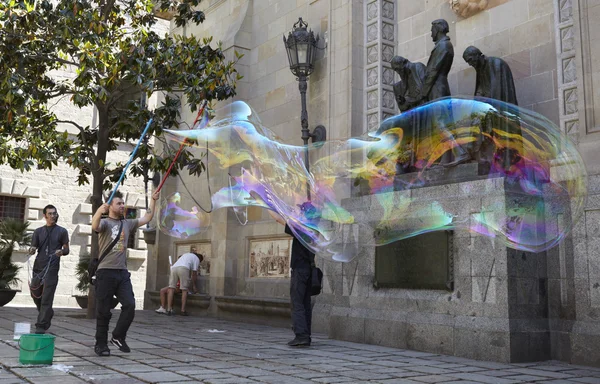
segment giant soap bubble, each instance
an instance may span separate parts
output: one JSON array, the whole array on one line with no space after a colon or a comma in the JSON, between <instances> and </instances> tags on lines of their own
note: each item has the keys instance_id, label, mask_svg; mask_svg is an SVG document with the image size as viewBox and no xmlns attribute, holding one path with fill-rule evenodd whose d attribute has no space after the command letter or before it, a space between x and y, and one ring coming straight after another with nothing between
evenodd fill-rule
<instances>
[{"instance_id":1,"label":"giant soap bubble","mask_svg":"<svg viewBox=\"0 0 600 384\"><path fill-rule=\"evenodd\" d=\"M224 185L211 197L214 208L259 206L276 212L284 218L294 233L307 247L322 256L344 261L351 260L361 248L382 245L428 232L442 230L465 230L502 241L506 246L525 251L540 252L555 246L564 238L581 215L586 196L586 175L584 165L574 145L553 123L535 112L490 99L444 98L387 119L376 129L362 136L343 140L329 140L304 147L285 144L272 132L262 125L255 112L245 103L237 101L217 111L216 116L205 128L185 131L167 131L168 137L181 142L187 140L209 151L209 161L230 174L233 183ZM310 173L304 165L305 150L310 155Z\"/></svg>"},{"instance_id":2,"label":"giant soap bubble","mask_svg":"<svg viewBox=\"0 0 600 384\"><path fill-rule=\"evenodd\" d=\"M158 212L158 227L166 234L177 238L186 239L207 230L210 225L211 218L210 213L205 212L199 204L195 204L194 198L183 192L175 192L160 200L160 206Z\"/></svg>"}]
</instances>

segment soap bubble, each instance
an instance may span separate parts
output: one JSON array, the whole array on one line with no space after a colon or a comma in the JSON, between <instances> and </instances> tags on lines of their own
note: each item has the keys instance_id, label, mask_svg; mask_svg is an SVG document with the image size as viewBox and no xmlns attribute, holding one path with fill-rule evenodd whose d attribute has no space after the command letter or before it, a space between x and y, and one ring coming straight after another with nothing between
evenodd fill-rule
<instances>
[{"instance_id":1,"label":"soap bubble","mask_svg":"<svg viewBox=\"0 0 600 384\"><path fill-rule=\"evenodd\" d=\"M211 220L211 216L200 208L191 197L187 196L180 192L171 193L166 199L161 199L159 203L158 216L158 227L163 233L177 238L184 239L195 235L207 230L210 225Z\"/></svg>"},{"instance_id":2,"label":"soap bubble","mask_svg":"<svg viewBox=\"0 0 600 384\"><path fill-rule=\"evenodd\" d=\"M361 136L344 140L329 140L304 147L284 144L275 134L262 125L255 112L245 103L237 101L217 111L215 119L202 129L185 131L167 131L168 137L181 142L188 139L209 150L209 162L215 161L219 168L230 174L234 184L222 186L211 198L215 209L229 207L262 207L279 213L303 244L320 255L334 260L349 261L367 247L378 246L432 231L447 230L464 230L499 240L510 248L535 252L547 250L562 241L582 214L587 192L585 166L573 143L549 120L535 112L495 100L480 98L443 98L387 119L376 129ZM304 165L305 150L310 156L310 173Z\"/></svg>"}]
</instances>

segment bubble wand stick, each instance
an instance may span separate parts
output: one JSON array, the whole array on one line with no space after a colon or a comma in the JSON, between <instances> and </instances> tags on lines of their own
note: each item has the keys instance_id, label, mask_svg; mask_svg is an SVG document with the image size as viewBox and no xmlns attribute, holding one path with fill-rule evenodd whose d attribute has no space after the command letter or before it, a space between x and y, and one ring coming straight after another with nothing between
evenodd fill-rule
<instances>
[{"instance_id":1,"label":"bubble wand stick","mask_svg":"<svg viewBox=\"0 0 600 384\"><path fill-rule=\"evenodd\" d=\"M126 172L134 158L137 151L151 124L153 120L152 117L148 122L143 132L138 141L136 146L132 152L128 161L124 169L108 200L106 204L110 204L112 200L126 173Z\"/></svg>"},{"instance_id":2,"label":"bubble wand stick","mask_svg":"<svg viewBox=\"0 0 600 384\"><path fill-rule=\"evenodd\" d=\"M176 161L180 155L183 149L187 143L187 137L182 143L178 151L172 161L161 182L155 192L159 192L162 188L168 177ZM202 115L207 104L207 101L205 100L202 105L194 122L191 127L194 127Z\"/></svg>"}]
</instances>

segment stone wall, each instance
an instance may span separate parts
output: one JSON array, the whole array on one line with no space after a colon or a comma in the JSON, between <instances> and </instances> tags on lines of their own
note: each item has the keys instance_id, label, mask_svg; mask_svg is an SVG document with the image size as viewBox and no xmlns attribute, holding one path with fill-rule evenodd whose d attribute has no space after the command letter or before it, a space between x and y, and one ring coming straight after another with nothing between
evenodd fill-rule
<instances>
[{"instance_id":1,"label":"stone wall","mask_svg":"<svg viewBox=\"0 0 600 384\"><path fill-rule=\"evenodd\" d=\"M80 294L75 288L77 281L74 271L81 251L88 251L91 243L91 221L90 186L76 186L77 172L65 164L61 163L50 172L37 170L25 173L0 166L0 195L27 198L25 216L30 223L30 228L35 229L46 224L42 215L42 208L48 204L56 206L60 216L58 224L68 229L70 243L70 254L61 258L61 268L59 274L59 281L54 302L55 307L65 306L76 307L77 305L72 295ZM128 249L129 257L128 265L132 275L132 281L138 306L142 307L146 276L145 263L147 247L140 233L137 234L136 249ZM11 305L34 305L29 293L27 260L29 259L32 267L35 256L29 257L26 251L13 253L13 261L22 268L18 274L21 281L15 288L21 290L13 300ZM126 206L145 209L142 181L130 178L121 189L126 196ZM118 154L112 154L113 161L126 160L129 152L124 151Z\"/></svg>"},{"instance_id":2,"label":"stone wall","mask_svg":"<svg viewBox=\"0 0 600 384\"><path fill-rule=\"evenodd\" d=\"M349 95L353 87L360 89L359 85L351 82L353 66L352 53L358 61L363 51L353 46L347 36L353 26L348 18L354 10L348 1L337 3L324 0L275 1L220 0L207 2L203 5L207 20L200 26L177 31L188 34L192 33L199 37L214 36L214 41L222 41L224 51L232 60L234 51L245 54L236 66L244 78L238 82L236 99L244 100L256 111L264 126L276 133L284 143L302 145L300 119L300 95L297 81L290 71L286 52L282 38L301 17L320 38L315 69L308 82L309 127L313 129L318 124L326 125L328 138L347 137L350 133L354 99ZM288 298L289 279L273 278L249 278L249 240L283 237L283 228L261 209L248 209L249 224L242 226L231 210L213 211L211 228L207 232L185 239L171 238L161 233L158 236L156 251L151 257L147 282L149 291L157 290L168 283L168 255L174 255L178 244L200 241L211 242L213 259L210 276L201 276L199 285L204 293L213 297L213 302L209 311L217 312L217 306L214 297L234 296L268 298L276 300ZM184 181L205 208L210 206L205 174L198 178L185 177ZM220 186L228 185L227 174L209 161L210 181L213 193ZM163 196L178 191L184 191L182 181L172 177L163 188ZM194 121L195 114L184 108L181 117L190 124ZM216 109L232 100L213 105ZM335 23L329 25L330 15L334 15Z\"/></svg>"},{"instance_id":3,"label":"stone wall","mask_svg":"<svg viewBox=\"0 0 600 384\"><path fill-rule=\"evenodd\" d=\"M458 234L455 243L455 288L453 292L399 289L374 289L371 282L374 272L373 249L352 263L338 264L320 262L326 274L325 293L315 301L315 328L337 338L501 361L519 361L551 358L579 363L600 365L600 356L594 346L600 344L600 267L600 252L597 247L600 156L598 151L600 106L597 95L600 51L597 26L593 22L600 11L597 0L489 0L486 8L464 19L453 11L449 0L320 0L276 1L214 0L206 3L207 19L203 26L185 31L200 36L213 35L224 42L223 48L231 58L233 49L245 54L237 66L245 77L239 85L237 98L249 102L265 124L287 143L300 145L300 105L298 85L289 70L282 40L300 16L322 37L327 30L327 47L320 53L308 90L310 128L323 123L328 130L328 139L356 136L377 126L382 119L396 112L389 88L394 79L389 63L393 54L426 63L433 46L430 35L431 21L442 17L448 21L456 58L449 78L454 95L473 95L476 73L461 59L465 47L475 45L487 55L501 57L510 64L515 78L519 105L547 116L578 144L589 173L590 196L583 219L576 225L572 236L545 254L527 254L510 250L483 238ZM148 290L156 290L167 283L168 255L173 253L178 242L210 241L215 262L209 277L200 277L204 293L213 298L208 313L219 314L218 297L231 303L231 297L260 298L265 301L287 298L288 279L249 279L248 248L249 240L281 236L284 230L260 210L249 209L249 223L243 227L231 211L214 211L210 231L187 240L174 239L161 235L148 267ZM186 179L203 204L208 204L205 179ZM228 183L225 174L209 163L214 186ZM180 180L171 178L164 193L183 189ZM195 116L184 108L183 115L190 123Z\"/></svg>"},{"instance_id":4,"label":"stone wall","mask_svg":"<svg viewBox=\"0 0 600 384\"><path fill-rule=\"evenodd\" d=\"M382 288L376 282L374 247L362 246L354 260L345 264L319 261L325 275L323 293L316 301L314 323L318 329L326 329L331 337L478 359L513 362L550 359L550 338L547 314L546 253L537 254L509 249L502 241L460 231L454 231L449 260L451 280L454 284L452 290ZM460 165L455 171L465 175L471 174L470 180L420 188L395 193L394 199L418 197L412 204L405 220L411 220L411 213L434 202L455 215L455 222L468 222L470 217L492 201L496 204L508 204L513 201L501 178L478 179L476 164ZM365 196L348 199L342 204L352 212L364 210L365 216L380 217L382 208L376 199ZM359 233L359 244L374 244L373 233ZM556 221L557 217L546 215L549 222Z\"/></svg>"}]
</instances>

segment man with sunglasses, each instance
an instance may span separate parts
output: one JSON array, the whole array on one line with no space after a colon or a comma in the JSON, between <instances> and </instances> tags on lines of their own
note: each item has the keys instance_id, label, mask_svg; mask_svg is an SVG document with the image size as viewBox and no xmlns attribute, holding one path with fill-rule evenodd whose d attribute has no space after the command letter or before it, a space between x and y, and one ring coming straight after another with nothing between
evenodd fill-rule
<instances>
[{"instance_id":1,"label":"man with sunglasses","mask_svg":"<svg viewBox=\"0 0 600 384\"><path fill-rule=\"evenodd\" d=\"M56 209L53 205L47 205L43 210L43 216L46 222L46 225L36 229L33 234L31 246L29 250L30 255L37 253L33 268L33 275L30 284L30 293L38 310L38 316L36 324L36 333L43 334L49 329L54 312L52 307L55 293L58 282L58 274L60 267L60 257L69 254L69 237L66 229L57 225L59 216Z\"/></svg>"}]
</instances>

